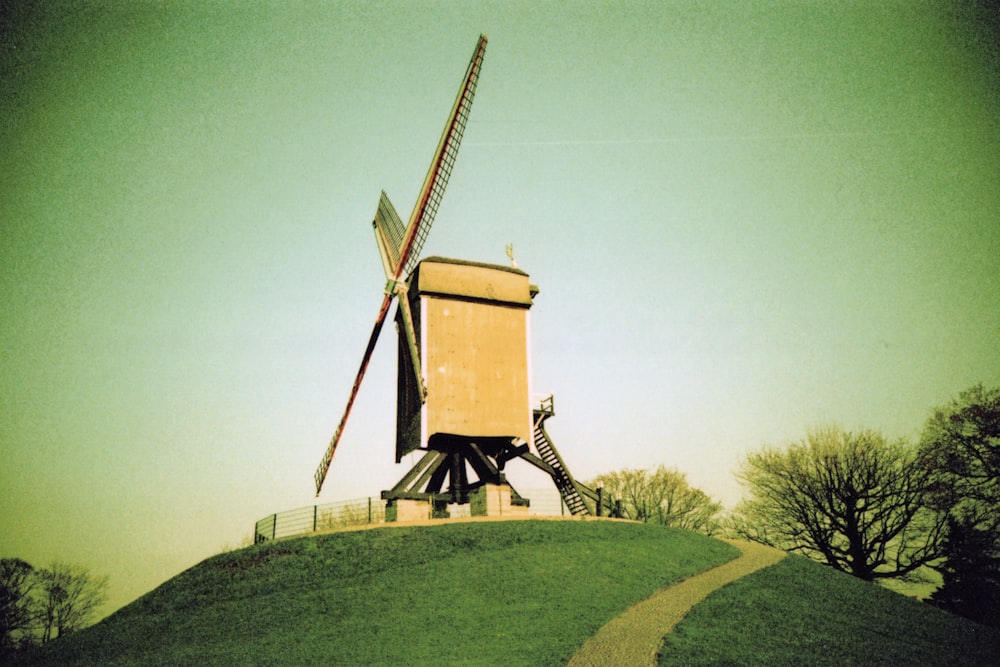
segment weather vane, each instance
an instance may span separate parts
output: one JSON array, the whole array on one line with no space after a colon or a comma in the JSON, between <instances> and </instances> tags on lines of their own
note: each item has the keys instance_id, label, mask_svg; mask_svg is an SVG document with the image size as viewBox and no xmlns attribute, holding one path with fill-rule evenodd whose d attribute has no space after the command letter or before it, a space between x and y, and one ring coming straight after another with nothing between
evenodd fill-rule
<instances>
[{"instance_id":1,"label":"weather vane","mask_svg":"<svg viewBox=\"0 0 1000 667\"><path fill-rule=\"evenodd\" d=\"M508 244L505 248L507 257L508 257L511 263L511 267L517 268L517 264L514 255L514 249L513 244Z\"/></svg>"}]
</instances>

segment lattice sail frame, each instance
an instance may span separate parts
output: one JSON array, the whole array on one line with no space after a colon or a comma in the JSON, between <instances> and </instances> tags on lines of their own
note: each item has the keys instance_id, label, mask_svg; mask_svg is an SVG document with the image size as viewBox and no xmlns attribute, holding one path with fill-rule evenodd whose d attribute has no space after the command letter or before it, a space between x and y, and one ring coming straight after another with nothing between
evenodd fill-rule
<instances>
[{"instance_id":1,"label":"lattice sail frame","mask_svg":"<svg viewBox=\"0 0 1000 667\"><path fill-rule=\"evenodd\" d=\"M400 255L406 232L405 228L386 193L382 191L373 225L378 246L387 278L391 278L400 264Z\"/></svg>"},{"instance_id":2,"label":"lattice sail frame","mask_svg":"<svg viewBox=\"0 0 1000 667\"><path fill-rule=\"evenodd\" d=\"M469 116L483 62L487 40L486 35L480 35L457 96L408 223L400 238L401 222L386 194L382 192L373 225L377 243L387 277L385 294L341 420L314 474L317 497L321 490L389 309L393 297L406 288L401 279L415 267L441 201L456 160L460 144Z\"/></svg>"}]
</instances>

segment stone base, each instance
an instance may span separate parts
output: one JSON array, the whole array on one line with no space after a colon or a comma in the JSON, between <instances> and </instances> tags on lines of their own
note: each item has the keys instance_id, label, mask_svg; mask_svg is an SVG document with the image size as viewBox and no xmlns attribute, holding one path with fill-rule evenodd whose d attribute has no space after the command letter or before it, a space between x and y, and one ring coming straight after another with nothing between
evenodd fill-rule
<instances>
[{"instance_id":1,"label":"stone base","mask_svg":"<svg viewBox=\"0 0 1000 667\"><path fill-rule=\"evenodd\" d=\"M424 521L431 517L431 503L427 501L403 499L389 500L386 507L385 522L401 522Z\"/></svg>"},{"instance_id":2,"label":"stone base","mask_svg":"<svg viewBox=\"0 0 1000 667\"><path fill-rule=\"evenodd\" d=\"M517 517L528 517L530 508L526 505L512 505L511 487L507 484L486 484L475 491L470 497L471 516L485 516L496 517L500 516Z\"/></svg>"}]
</instances>

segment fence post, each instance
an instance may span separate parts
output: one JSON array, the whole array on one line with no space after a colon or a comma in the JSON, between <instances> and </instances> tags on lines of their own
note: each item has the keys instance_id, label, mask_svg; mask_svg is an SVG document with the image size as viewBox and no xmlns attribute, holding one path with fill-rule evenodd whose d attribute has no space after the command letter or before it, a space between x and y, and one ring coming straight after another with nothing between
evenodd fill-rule
<instances>
[{"instance_id":1,"label":"fence post","mask_svg":"<svg viewBox=\"0 0 1000 667\"><path fill-rule=\"evenodd\" d=\"M311 531L316 532L317 528L318 509L318 505L314 505L313 527Z\"/></svg>"},{"instance_id":2,"label":"fence post","mask_svg":"<svg viewBox=\"0 0 1000 667\"><path fill-rule=\"evenodd\" d=\"M369 495L368 499L368 523L369 525L373 523L372 518L372 499Z\"/></svg>"},{"instance_id":3,"label":"fence post","mask_svg":"<svg viewBox=\"0 0 1000 667\"><path fill-rule=\"evenodd\" d=\"M272 519L272 540L276 540L277 513L274 513Z\"/></svg>"}]
</instances>

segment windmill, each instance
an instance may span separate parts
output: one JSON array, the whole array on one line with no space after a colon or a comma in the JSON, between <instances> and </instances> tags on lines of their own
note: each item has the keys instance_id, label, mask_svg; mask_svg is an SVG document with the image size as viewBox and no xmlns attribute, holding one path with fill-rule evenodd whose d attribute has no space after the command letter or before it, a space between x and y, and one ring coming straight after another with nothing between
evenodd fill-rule
<instances>
[{"instance_id":1,"label":"windmill","mask_svg":"<svg viewBox=\"0 0 1000 667\"><path fill-rule=\"evenodd\" d=\"M544 430L544 421L554 414L551 397L533 408L528 390L528 343L527 312L538 289L528 283L528 275L517 268L439 258L418 261L456 159L479 78L487 40L480 36L412 213L405 227L383 190L372 224L387 281L382 302L342 417L314 475L317 497L321 490L393 299L397 299L398 381L396 460L419 448L426 453L393 489L383 492L389 514L399 520L425 517L433 510L440 515L448 504L475 504L481 513L527 513L528 502L507 484L503 471L507 461L522 458L551 476L572 514L601 514L601 495L574 480Z\"/></svg>"}]
</instances>

